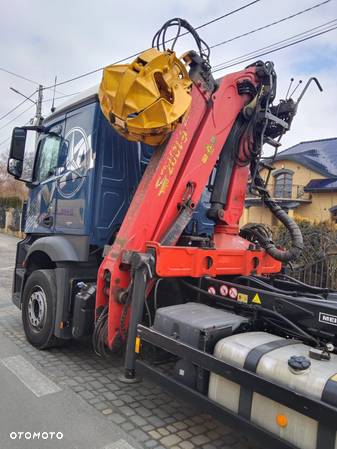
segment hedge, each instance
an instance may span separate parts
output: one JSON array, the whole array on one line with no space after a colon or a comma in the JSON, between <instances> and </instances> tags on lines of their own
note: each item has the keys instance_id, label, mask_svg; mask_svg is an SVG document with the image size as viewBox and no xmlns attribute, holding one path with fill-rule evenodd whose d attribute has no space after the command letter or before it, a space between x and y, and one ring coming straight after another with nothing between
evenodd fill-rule
<instances>
[{"instance_id":1,"label":"hedge","mask_svg":"<svg viewBox=\"0 0 337 449\"><path fill-rule=\"evenodd\" d=\"M22 207L22 200L18 197L0 197L0 207L5 208L3 209L17 208L21 209Z\"/></svg>"}]
</instances>

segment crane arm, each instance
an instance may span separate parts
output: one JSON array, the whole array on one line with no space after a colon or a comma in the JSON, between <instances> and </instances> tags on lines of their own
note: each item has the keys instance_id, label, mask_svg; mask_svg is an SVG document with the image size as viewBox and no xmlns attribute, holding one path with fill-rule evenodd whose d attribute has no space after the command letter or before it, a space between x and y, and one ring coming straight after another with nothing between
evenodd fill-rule
<instances>
[{"instance_id":1,"label":"crane arm","mask_svg":"<svg viewBox=\"0 0 337 449\"><path fill-rule=\"evenodd\" d=\"M130 281L130 270L122 264L122 257L126 250L145 252L150 241L169 248L175 245L199 201L206 184L236 121L244 107L252 101L252 95L248 92L238 93L239 86L243 83L250 84L257 91L262 81L257 75L257 68L253 66L244 70L225 76L220 82L216 91L209 90L203 81L205 76L194 77L191 95L191 105L188 112L176 127L166 144L156 149L134 196L124 220L114 242L99 268L96 303L96 310L98 314L108 306L108 344L111 349L125 337L124 332L127 327L128 316L122 317ZM219 220L214 239L216 247L219 251L239 252L241 261L236 268L231 267L229 272L239 274L247 271L247 261L241 256L249 248L249 243L238 236L238 221L241 215L249 172L249 166L235 167L230 174L230 187L226 200L226 208ZM261 250L253 256L261 261L259 272L278 271L280 265Z\"/></svg>"},{"instance_id":2,"label":"crane arm","mask_svg":"<svg viewBox=\"0 0 337 449\"><path fill-rule=\"evenodd\" d=\"M256 168L265 142L277 147L279 143L274 140L287 130L296 111L296 104L290 99L278 106L271 106L276 94L276 75L272 63L259 61L240 71L226 75L217 82L213 79L207 53L202 48L203 40L192 30L199 49L199 54L191 50L182 57L189 68L188 74L172 50L148 50L129 65L108 67L104 73L100 91L100 100L103 112L114 128L126 138L157 146L139 185L118 233L99 269L96 299L96 330L111 349L117 348L125 340L130 314L130 301L132 286L132 273L127 254L151 251L155 258L155 276L166 277L267 274L279 272L281 267L280 260L295 256L300 248L300 240L296 224L292 223L292 231L296 238L296 250L285 255L264 234L260 241L256 236L255 229L240 235L239 220L242 214L249 177L257 178L256 189L262 198L283 219L285 224L289 224L269 197ZM216 172L211 198L211 207L208 214L215 224L213 237L199 247L191 247L192 242L182 245L179 239L199 201L215 166ZM184 27L190 30L191 26L184 21Z\"/></svg>"}]
</instances>

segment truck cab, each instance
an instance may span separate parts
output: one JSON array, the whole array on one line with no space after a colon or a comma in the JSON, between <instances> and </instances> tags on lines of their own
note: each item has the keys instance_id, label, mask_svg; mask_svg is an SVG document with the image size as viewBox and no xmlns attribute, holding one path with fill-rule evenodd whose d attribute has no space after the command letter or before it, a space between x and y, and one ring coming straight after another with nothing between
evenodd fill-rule
<instances>
[{"instance_id":1,"label":"truck cab","mask_svg":"<svg viewBox=\"0 0 337 449\"><path fill-rule=\"evenodd\" d=\"M103 256L104 247L113 242L154 148L139 143L127 141L114 130L102 114L97 95L98 88L94 87L65 104L45 119L36 127L14 128L8 167L9 172L18 179L26 182L29 192L21 227L27 236L17 244L16 264L13 282L13 302L22 310L24 326L28 339L38 347L46 347L57 339L67 339L89 334L94 316L94 303L90 301L80 308L75 307L74 300L79 284L94 282ZM209 194L206 189L203 201L186 229L186 233L211 234L213 223L205 217ZM40 338L40 334L46 327L50 327L47 338ZM74 310L78 310L79 326L74 317ZM53 316L49 316L52 308Z\"/></svg>"}]
</instances>

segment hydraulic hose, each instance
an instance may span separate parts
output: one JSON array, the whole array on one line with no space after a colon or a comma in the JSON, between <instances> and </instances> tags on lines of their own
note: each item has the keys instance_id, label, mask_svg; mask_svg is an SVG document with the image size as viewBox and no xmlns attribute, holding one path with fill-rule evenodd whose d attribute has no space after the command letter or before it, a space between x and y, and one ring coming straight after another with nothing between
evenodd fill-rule
<instances>
[{"instance_id":1,"label":"hydraulic hose","mask_svg":"<svg viewBox=\"0 0 337 449\"><path fill-rule=\"evenodd\" d=\"M291 242L291 248L288 250L277 248L270 235L262 225L248 225L242 228L241 233L242 236L251 240L253 238L265 249L267 253L275 259L285 263L296 260L300 255L303 249L303 237L300 229L296 222L272 199L269 193L265 188L264 182L259 173L255 173L255 184L257 190L260 194L262 200L265 205L278 220L286 227L290 234ZM255 172L255 162L252 161L251 166L251 173Z\"/></svg>"},{"instance_id":2,"label":"hydraulic hose","mask_svg":"<svg viewBox=\"0 0 337 449\"><path fill-rule=\"evenodd\" d=\"M274 242L270 239L266 240L259 241L259 242L269 255L278 260L284 263L296 260L300 255L303 249L303 237L300 229L296 222L268 195L263 198L264 203L272 213L288 230L290 234L292 245L289 250L284 250L277 248Z\"/></svg>"}]
</instances>

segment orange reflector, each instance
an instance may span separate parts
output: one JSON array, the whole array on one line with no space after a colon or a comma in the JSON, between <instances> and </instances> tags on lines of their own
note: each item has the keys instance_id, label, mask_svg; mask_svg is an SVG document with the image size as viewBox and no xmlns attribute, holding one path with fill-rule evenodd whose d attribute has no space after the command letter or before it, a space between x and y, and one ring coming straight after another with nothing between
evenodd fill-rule
<instances>
[{"instance_id":1,"label":"orange reflector","mask_svg":"<svg viewBox=\"0 0 337 449\"><path fill-rule=\"evenodd\" d=\"M288 420L286 416L281 414L280 414L276 416L276 423L281 427L286 427L288 424Z\"/></svg>"},{"instance_id":2,"label":"orange reflector","mask_svg":"<svg viewBox=\"0 0 337 449\"><path fill-rule=\"evenodd\" d=\"M137 336L135 340L135 352L138 353L140 352L140 348L141 342L140 337Z\"/></svg>"}]
</instances>

